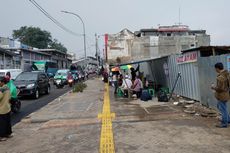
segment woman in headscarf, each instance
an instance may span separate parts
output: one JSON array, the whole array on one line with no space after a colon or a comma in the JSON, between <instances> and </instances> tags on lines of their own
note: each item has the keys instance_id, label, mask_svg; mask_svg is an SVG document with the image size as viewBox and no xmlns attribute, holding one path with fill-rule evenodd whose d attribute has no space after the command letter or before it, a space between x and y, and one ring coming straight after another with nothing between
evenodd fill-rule
<instances>
[{"instance_id":1,"label":"woman in headscarf","mask_svg":"<svg viewBox=\"0 0 230 153\"><path fill-rule=\"evenodd\" d=\"M11 119L10 112L11 114L10 99L10 91L6 84L8 80L7 79L6 77L0 77L0 141L4 141L8 138L12 136Z\"/></svg>"}]
</instances>

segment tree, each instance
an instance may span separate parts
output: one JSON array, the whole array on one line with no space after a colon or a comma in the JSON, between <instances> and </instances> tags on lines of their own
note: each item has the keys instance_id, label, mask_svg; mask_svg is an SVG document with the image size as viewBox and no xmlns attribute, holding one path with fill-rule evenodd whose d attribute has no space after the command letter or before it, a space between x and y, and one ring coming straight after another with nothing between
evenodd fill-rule
<instances>
[{"instance_id":1,"label":"tree","mask_svg":"<svg viewBox=\"0 0 230 153\"><path fill-rule=\"evenodd\" d=\"M17 30L13 30L13 37L14 39L18 39L23 43L32 47L41 48L47 48L50 43L52 42L52 38L50 32L43 30L37 27L30 27L24 26Z\"/></svg>"},{"instance_id":2,"label":"tree","mask_svg":"<svg viewBox=\"0 0 230 153\"><path fill-rule=\"evenodd\" d=\"M12 35L14 39L18 39L23 43L32 47L35 47L40 49L49 48L55 49L63 52L67 52L67 50L65 46L59 42L58 41L57 39L52 40L52 36L51 36L50 32L46 31L47 30L42 30L38 27L31 27L23 26L18 30L13 30L13 35Z\"/></svg>"},{"instance_id":3,"label":"tree","mask_svg":"<svg viewBox=\"0 0 230 153\"><path fill-rule=\"evenodd\" d=\"M57 39L55 39L49 44L49 48L55 49L63 52L67 52L67 48L62 44L60 42L59 43Z\"/></svg>"}]
</instances>

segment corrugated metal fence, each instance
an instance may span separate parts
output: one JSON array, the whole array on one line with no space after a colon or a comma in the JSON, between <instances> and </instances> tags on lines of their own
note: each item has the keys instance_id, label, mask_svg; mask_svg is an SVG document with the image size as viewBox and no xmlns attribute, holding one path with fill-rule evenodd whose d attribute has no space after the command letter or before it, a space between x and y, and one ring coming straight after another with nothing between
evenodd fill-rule
<instances>
[{"instance_id":1,"label":"corrugated metal fence","mask_svg":"<svg viewBox=\"0 0 230 153\"><path fill-rule=\"evenodd\" d=\"M196 62L192 63L177 64L176 58L180 56L178 55L172 55L168 57L169 76L168 85L170 89L172 89L175 82L177 76L179 72L181 73L181 77L178 81L178 83L175 89L174 93L178 94L182 96L190 98L195 100L200 101L200 90L198 72L198 66Z\"/></svg>"},{"instance_id":2,"label":"corrugated metal fence","mask_svg":"<svg viewBox=\"0 0 230 153\"><path fill-rule=\"evenodd\" d=\"M214 92L210 89L212 83L216 83L216 76L217 74L214 68L214 66L217 62L221 62L224 64L224 68L227 69L227 55L221 55L221 56L203 57L198 58L199 71L200 87L201 99L201 103L207 106L215 108L217 103L217 101L214 96ZM230 108L229 109L230 111Z\"/></svg>"},{"instance_id":3,"label":"corrugated metal fence","mask_svg":"<svg viewBox=\"0 0 230 153\"><path fill-rule=\"evenodd\" d=\"M169 78L168 85L171 90L176 79L178 72L181 72L181 77L179 80L174 92L175 93L185 97L199 101L204 105L208 106L209 107L216 108L217 101L214 96L214 92L211 89L211 85L212 83L216 83L216 77L217 73L215 71L214 65L218 62L222 62L224 65L225 69L227 69L227 56L229 55L214 56L208 57L199 57L197 61L197 62L181 64L177 64L176 58L180 56L178 55L172 55L168 57L169 74ZM229 110L230 112L230 108L229 106Z\"/></svg>"}]
</instances>

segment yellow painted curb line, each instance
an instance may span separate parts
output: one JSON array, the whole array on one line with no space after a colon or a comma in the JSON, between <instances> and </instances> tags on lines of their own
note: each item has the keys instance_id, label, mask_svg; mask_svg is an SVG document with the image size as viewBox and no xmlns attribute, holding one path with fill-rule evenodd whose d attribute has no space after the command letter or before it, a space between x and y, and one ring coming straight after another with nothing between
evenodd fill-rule
<instances>
[{"instance_id":1,"label":"yellow painted curb line","mask_svg":"<svg viewBox=\"0 0 230 153\"><path fill-rule=\"evenodd\" d=\"M102 120L101 132L100 143L100 153L115 153L114 141L113 136L112 123L112 119L115 118L115 113L111 113L110 110L110 101L109 90L109 86L107 82L105 85L104 100L102 114L98 114L98 118Z\"/></svg>"}]
</instances>

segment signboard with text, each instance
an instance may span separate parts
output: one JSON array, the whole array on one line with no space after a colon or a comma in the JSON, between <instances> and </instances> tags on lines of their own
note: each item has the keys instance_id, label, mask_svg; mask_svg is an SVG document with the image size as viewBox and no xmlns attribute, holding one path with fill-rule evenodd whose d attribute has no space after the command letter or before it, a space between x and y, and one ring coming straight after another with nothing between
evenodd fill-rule
<instances>
[{"instance_id":1,"label":"signboard with text","mask_svg":"<svg viewBox=\"0 0 230 153\"><path fill-rule=\"evenodd\" d=\"M182 64L196 62L198 57L198 53L196 52L190 52L186 53L182 55L177 58L177 64Z\"/></svg>"}]
</instances>

